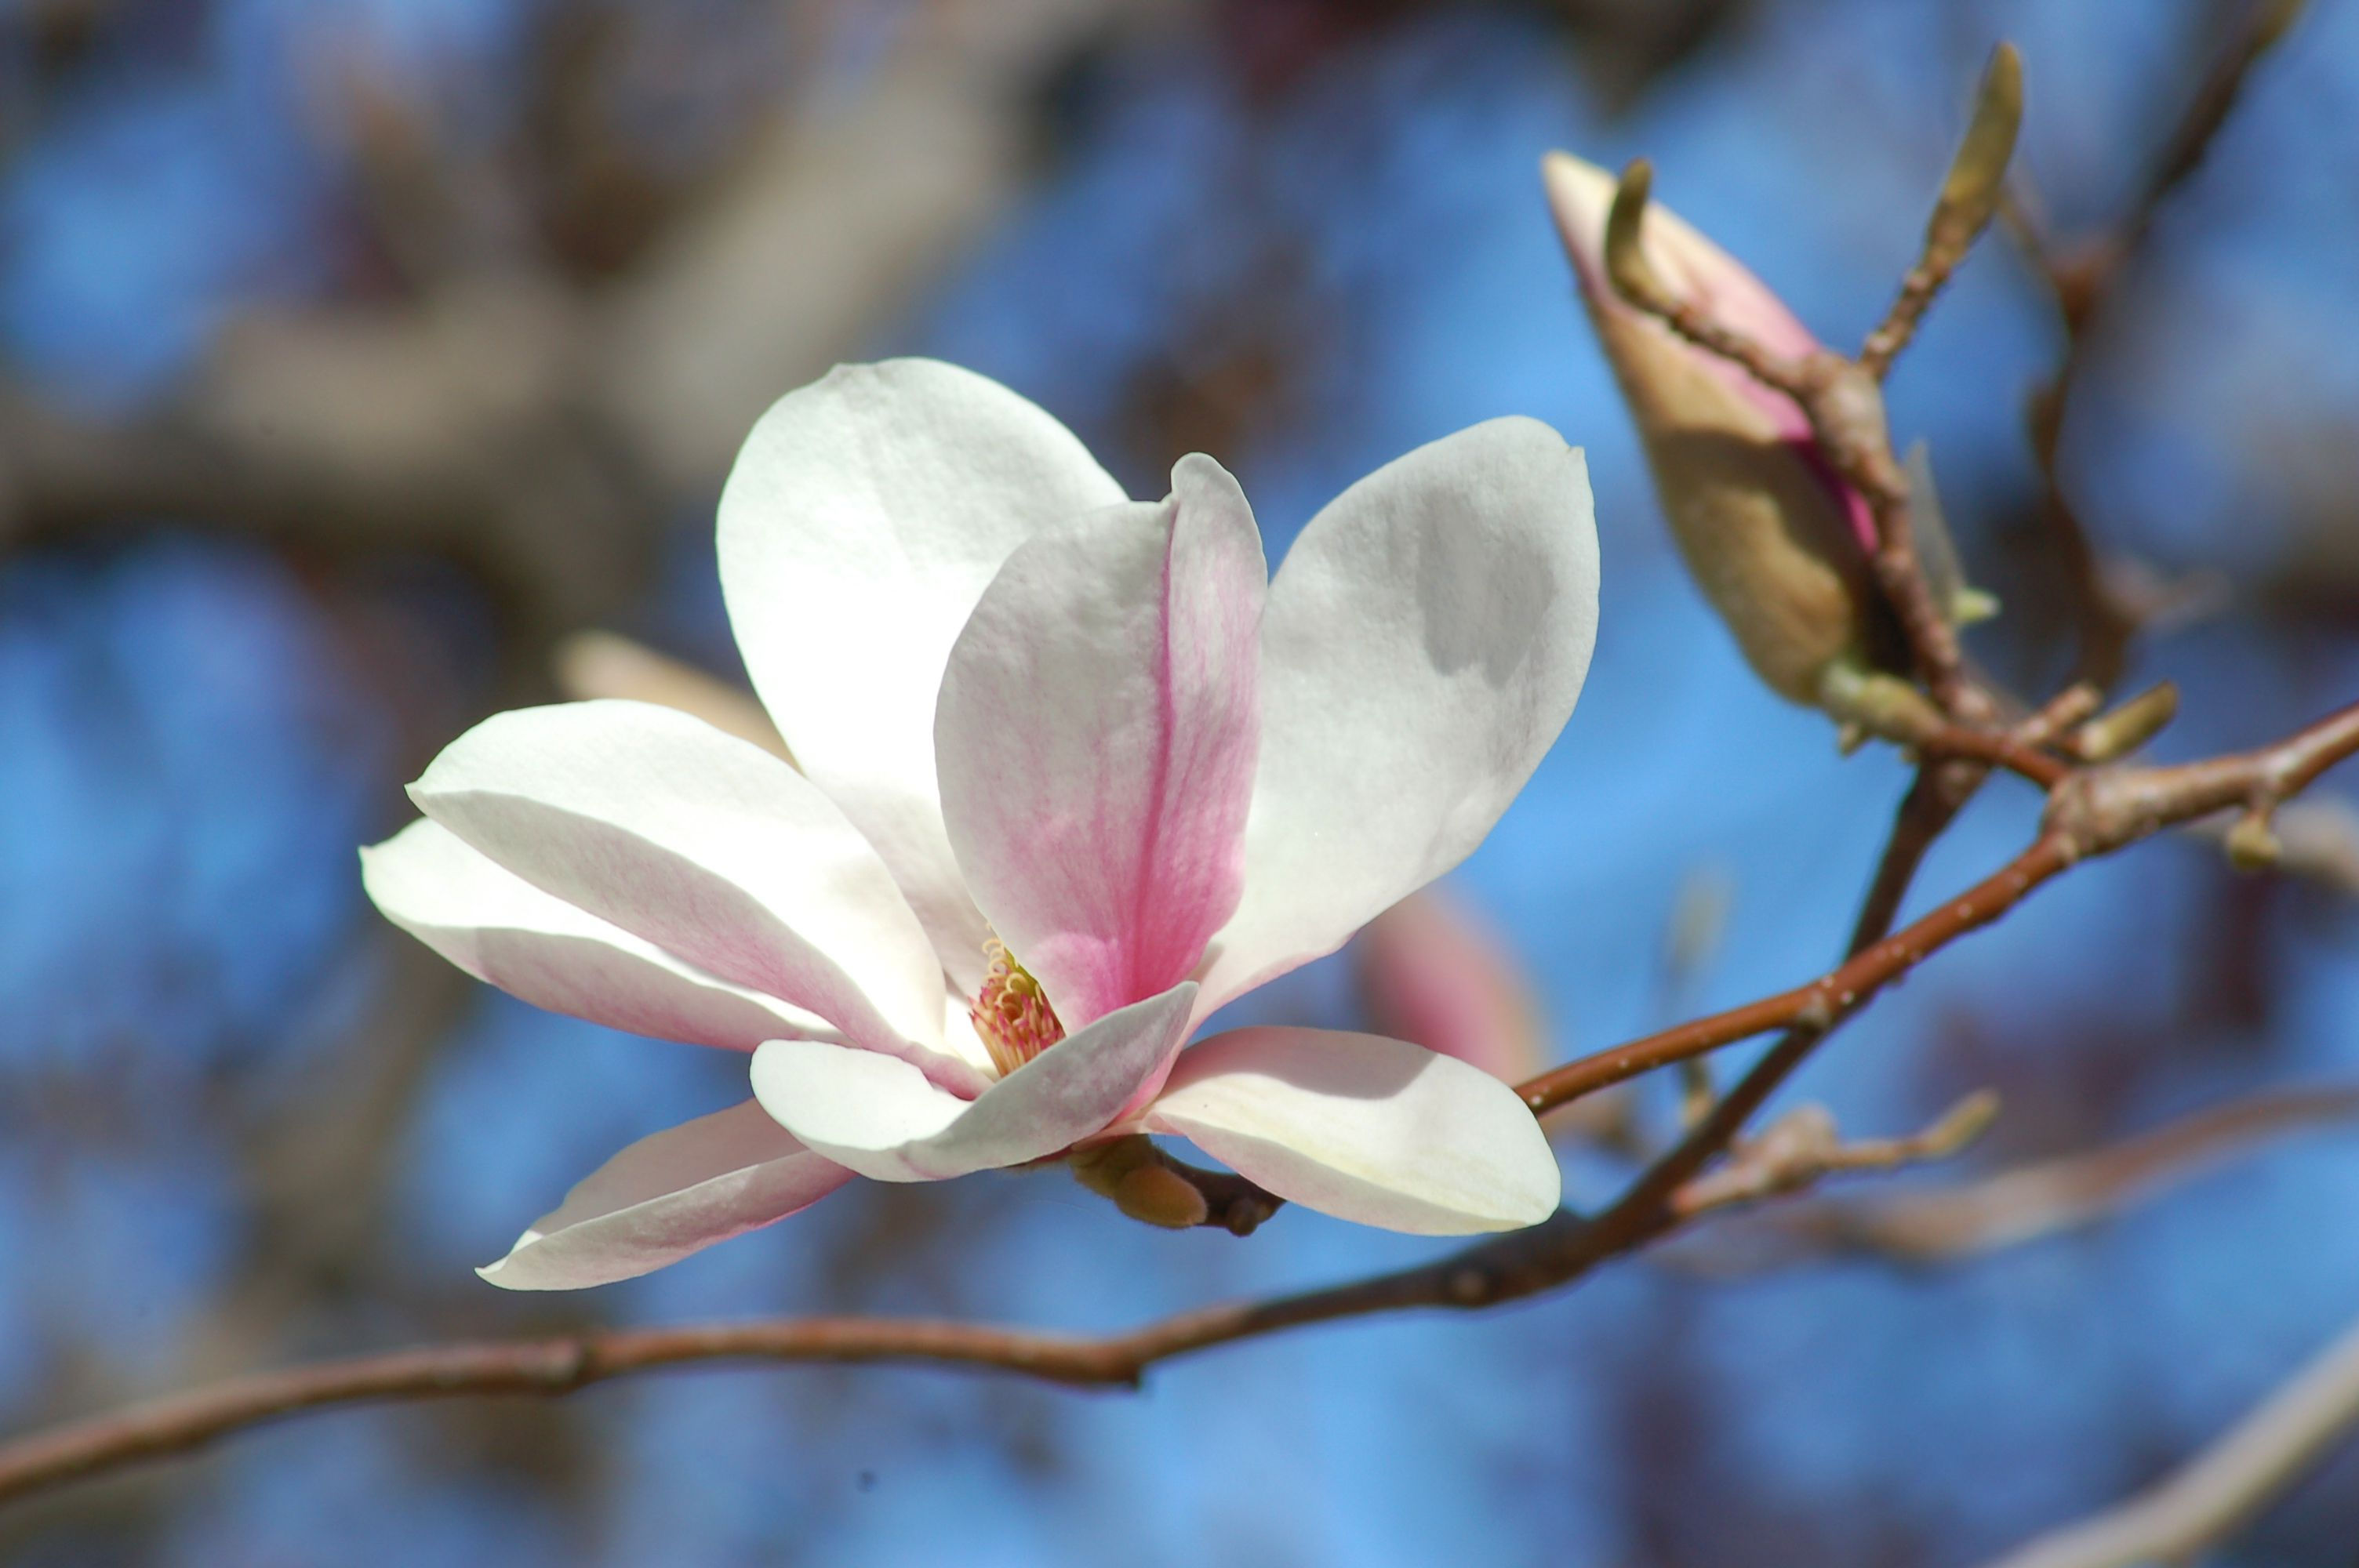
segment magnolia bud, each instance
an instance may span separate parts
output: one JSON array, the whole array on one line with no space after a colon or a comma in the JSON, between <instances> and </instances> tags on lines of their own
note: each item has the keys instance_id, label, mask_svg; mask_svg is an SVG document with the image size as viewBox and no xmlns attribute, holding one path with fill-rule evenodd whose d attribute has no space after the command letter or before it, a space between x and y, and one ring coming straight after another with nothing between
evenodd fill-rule
<instances>
[{"instance_id":1,"label":"magnolia bud","mask_svg":"<svg viewBox=\"0 0 2359 1568\"><path fill-rule=\"evenodd\" d=\"M621 698L671 708L702 719L724 732L751 741L791 762L795 761L771 719L752 694L684 663L668 657L620 635L588 630L565 638L557 647L551 658L559 687L570 699Z\"/></svg>"},{"instance_id":2,"label":"magnolia bud","mask_svg":"<svg viewBox=\"0 0 2359 1568\"><path fill-rule=\"evenodd\" d=\"M1539 1012L1528 979L1502 937L1448 896L1430 888L1411 894L1369 922L1353 943L1354 969L1364 1008L1377 1032L1461 1059L1512 1084L1538 1073L1547 1059Z\"/></svg>"},{"instance_id":3,"label":"magnolia bud","mask_svg":"<svg viewBox=\"0 0 2359 1568\"><path fill-rule=\"evenodd\" d=\"M1835 476L1799 406L1737 365L1689 343L1618 297L1604 269L1605 233L1618 183L1608 172L1561 152L1543 161L1543 176L1560 233L1577 272L1585 306L1645 444L1666 517L1690 569L1762 680L1790 700L1816 706L1830 665L1864 664L1866 564L1876 535L1866 501ZM1645 271L1663 287L1780 358L1799 361L1820 348L1808 330L1757 278L1672 213L1650 204L1637 239Z\"/></svg>"}]
</instances>

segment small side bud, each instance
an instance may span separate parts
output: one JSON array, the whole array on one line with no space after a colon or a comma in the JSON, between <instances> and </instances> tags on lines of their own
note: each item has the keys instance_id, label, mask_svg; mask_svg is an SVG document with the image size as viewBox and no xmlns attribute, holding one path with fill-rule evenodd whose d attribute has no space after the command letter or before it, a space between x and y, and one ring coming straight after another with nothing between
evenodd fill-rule
<instances>
[{"instance_id":1,"label":"small side bud","mask_svg":"<svg viewBox=\"0 0 2359 1568\"><path fill-rule=\"evenodd\" d=\"M1579 279L1584 305L1645 445L1664 514L1689 569L1764 683L1794 702L1815 706L1821 675L1831 660L1858 654L1866 643L1867 564L1876 535L1866 500L1840 480L1800 407L1732 362L1697 348L1627 301L1660 297L1692 303L1779 359L1799 363L1823 352L1815 339L1771 292L1734 259L1648 197L1651 176L1640 161L1620 178L1568 155L1552 152L1543 162L1543 177L1560 234Z\"/></svg>"},{"instance_id":2,"label":"small side bud","mask_svg":"<svg viewBox=\"0 0 2359 1568\"><path fill-rule=\"evenodd\" d=\"M1972 121L1953 159L1928 227L1926 252L1952 258L1962 254L1989 222L2003 193L2005 175L2016 146L2022 115L2021 56L2012 44L2002 41L1995 48L1980 84Z\"/></svg>"},{"instance_id":3,"label":"small side bud","mask_svg":"<svg viewBox=\"0 0 2359 1568\"><path fill-rule=\"evenodd\" d=\"M1928 1159L1945 1158L1959 1152L1981 1138L1995 1122L2002 1108L2001 1097L1994 1090L1985 1087L1966 1095L1917 1137L1915 1153Z\"/></svg>"},{"instance_id":4,"label":"small side bud","mask_svg":"<svg viewBox=\"0 0 2359 1568\"><path fill-rule=\"evenodd\" d=\"M752 694L691 665L656 652L628 638L600 631L583 631L564 638L550 656L557 685L570 700L616 698L650 703L688 713L727 733L749 741L791 762L795 761L771 719Z\"/></svg>"},{"instance_id":5,"label":"small side bud","mask_svg":"<svg viewBox=\"0 0 2359 1568\"><path fill-rule=\"evenodd\" d=\"M1547 1055L1538 1007L1531 983L1504 938L1447 894L1430 887L1403 899L1364 926L1352 946L1355 979L1368 1021L1377 1032L1467 1062L1512 1085L1540 1072Z\"/></svg>"},{"instance_id":6,"label":"small side bud","mask_svg":"<svg viewBox=\"0 0 2359 1568\"><path fill-rule=\"evenodd\" d=\"M1202 1190L1166 1162L1147 1137L1131 1135L1073 1152L1069 1157L1070 1166L1082 1184L1111 1200L1125 1217L1165 1228L1186 1229L1205 1224L1211 1210Z\"/></svg>"},{"instance_id":7,"label":"small side bud","mask_svg":"<svg viewBox=\"0 0 2359 1568\"><path fill-rule=\"evenodd\" d=\"M2080 727L2071 737L2068 749L2082 761L2095 763L2114 761L2133 752L2166 727L2176 716L2180 697L2174 683L2165 681Z\"/></svg>"},{"instance_id":8,"label":"small side bud","mask_svg":"<svg viewBox=\"0 0 2359 1568\"><path fill-rule=\"evenodd\" d=\"M1911 524L1919 563L1936 600L1952 624L1961 627L1995 617L2001 608L1995 597L1968 584L1941 506L1926 443L1920 439L1911 445L1903 461L1908 486Z\"/></svg>"},{"instance_id":9,"label":"small side bud","mask_svg":"<svg viewBox=\"0 0 2359 1568\"><path fill-rule=\"evenodd\" d=\"M2224 845L2231 862L2239 871L2255 871L2268 870L2278 864L2284 850L2274 829L2269 810L2256 807L2244 813L2225 835Z\"/></svg>"},{"instance_id":10,"label":"small side bud","mask_svg":"<svg viewBox=\"0 0 2359 1568\"><path fill-rule=\"evenodd\" d=\"M1846 658L1831 661L1822 671L1818 705L1844 727L1902 746L1921 745L1935 736L1945 727L1945 718L1922 692L1900 677L1867 668Z\"/></svg>"}]
</instances>

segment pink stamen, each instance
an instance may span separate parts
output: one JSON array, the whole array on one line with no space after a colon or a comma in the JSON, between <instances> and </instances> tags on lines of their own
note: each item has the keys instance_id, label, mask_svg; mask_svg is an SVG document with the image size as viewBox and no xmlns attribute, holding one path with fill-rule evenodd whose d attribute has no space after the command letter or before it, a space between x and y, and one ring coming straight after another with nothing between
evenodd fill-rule
<instances>
[{"instance_id":1,"label":"pink stamen","mask_svg":"<svg viewBox=\"0 0 2359 1568\"><path fill-rule=\"evenodd\" d=\"M995 935L984 943L989 968L969 1015L1000 1076L1007 1076L1064 1037L1064 1029L1037 980Z\"/></svg>"}]
</instances>

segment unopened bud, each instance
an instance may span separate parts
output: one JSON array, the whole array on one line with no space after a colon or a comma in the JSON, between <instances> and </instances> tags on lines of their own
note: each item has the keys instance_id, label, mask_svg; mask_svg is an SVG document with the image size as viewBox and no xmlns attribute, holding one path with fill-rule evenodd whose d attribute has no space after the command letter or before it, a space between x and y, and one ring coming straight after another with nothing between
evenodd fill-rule
<instances>
[{"instance_id":1,"label":"unopened bud","mask_svg":"<svg viewBox=\"0 0 2359 1568\"><path fill-rule=\"evenodd\" d=\"M585 631L560 641L551 657L558 686L570 699L619 698L669 707L700 719L726 733L746 740L790 762L794 760L768 714L749 692L625 637L604 632Z\"/></svg>"},{"instance_id":2,"label":"unopened bud","mask_svg":"<svg viewBox=\"0 0 2359 1568\"><path fill-rule=\"evenodd\" d=\"M1815 705L1826 665L1862 648L1867 559L1875 534L1866 501L1836 476L1800 407L1733 362L1686 342L1616 294L1617 278L1643 300L1655 289L1695 306L1777 357L1799 362L1820 351L1818 343L1786 307L1750 273L1669 211L1643 204L1644 189L1625 191L1614 274L1609 277L1607 230L1618 189L1614 175L1568 155L1555 152L1544 159L1543 175L1560 233L1579 276L1584 303L1643 440L1668 522L1690 571L1763 681L1790 700Z\"/></svg>"},{"instance_id":3,"label":"unopened bud","mask_svg":"<svg viewBox=\"0 0 2359 1568\"><path fill-rule=\"evenodd\" d=\"M1112 1200L1125 1217L1165 1228L1184 1229L1205 1224L1210 1211L1207 1200L1199 1187L1163 1158L1147 1137L1132 1135L1076 1150L1067 1158L1070 1167L1082 1185Z\"/></svg>"},{"instance_id":4,"label":"unopened bud","mask_svg":"<svg viewBox=\"0 0 2359 1568\"><path fill-rule=\"evenodd\" d=\"M2021 58L2012 44L2002 42L1995 48L1979 87L1973 114L1951 167L1928 228L1926 252L1951 261L1963 254L1995 214L2003 193L2006 172L2013 154L2022 116Z\"/></svg>"},{"instance_id":5,"label":"unopened bud","mask_svg":"<svg viewBox=\"0 0 2359 1568\"><path fill-rule=\"evenodd\" d=\"M1469 1063L1510 1084L1539 1073L1546 1057L1538 1009L1525 972L1502 937L1448 895L1430 888L1409 895L1367 925L1353 943L1354 972L1365 1010L1375 1031Z\"/></svg>"}]
</instances>

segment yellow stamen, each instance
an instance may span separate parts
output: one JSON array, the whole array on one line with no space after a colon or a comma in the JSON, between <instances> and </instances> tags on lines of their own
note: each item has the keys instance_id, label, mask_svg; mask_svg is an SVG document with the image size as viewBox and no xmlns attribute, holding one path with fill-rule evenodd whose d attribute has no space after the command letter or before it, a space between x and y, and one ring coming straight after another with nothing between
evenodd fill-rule
<instances>
[{"instance_id":1,"label":"yellow stamen","mask_svg":"<svg viewBox=\"0 0 2359 1568\"><path fill-rule=\"evenodd\" d=\"M995 935L984 942L988 968L969 1015L1000 1076L1010 1075L1064 1037L1064 1031L1038 979L1019 964Z\"/></svg>"}]
</instances>

